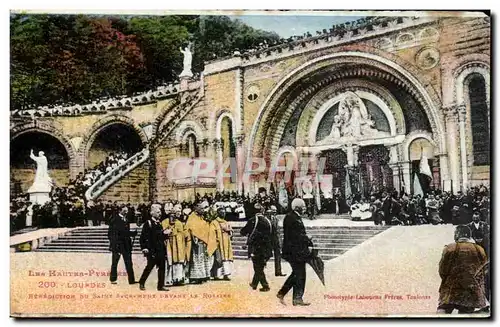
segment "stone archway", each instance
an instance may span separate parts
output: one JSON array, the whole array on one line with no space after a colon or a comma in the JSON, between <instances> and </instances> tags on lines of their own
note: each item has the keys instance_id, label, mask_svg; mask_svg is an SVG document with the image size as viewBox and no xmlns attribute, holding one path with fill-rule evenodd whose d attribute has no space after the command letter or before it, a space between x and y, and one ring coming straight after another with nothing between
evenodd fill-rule
<instances>
[{"instance_id":1,"label":"stone archway","mask_svg":"<svg viewBox=\"0 0 500 327\"><path fill-rule=\"evenodd\" d=\"M76 175L76 157L74 149L69 139L51 125L33 121L30 123L14 127L11 134L10 147L10 183L12 195L24 192L31 186L36 170L36 165L29 157L31 149L35 155L38 155L38 151L43 151L48 161L49 174L57 187L64 186Z\"/></svg>"},{"instance_id":2,"label":"stone archway","mask_svg":"<svg viewBox=\"0 0 500 327\"><path fill-rule=\"evenodd\" d=\"M79 155L82 159L83 164L82 166L86 168L89 163L89 153L92 146L102 131L111 126L117 124L123 125L129 128L135 132L140 139L143 147L148 145L148 139L143 129L139 126L130 118L126 116L120 115L111 115L97 121L90 129L89 133L87 133L82 141L81 145L79 149Z\"/></svg>"},{"instance_id":3,"label":"stone archway","mask_svg":"<svg viewBox=\"0 0 500 327\"><path fill-rule=\"evenodd\" d=\"M292 71L275 86L262 105L251 131L248 146L248 156L257 156L264 155L263 150L270 145L265 143L267 132L273 124L273 117L283 118L283 113L278 111L282 102L293 88L297 88L303 79L329 67L352 63L363 65L373 68L364 70L360 68L356 71L343 70L340 75L350 75L354 76L358 73L367 76L377 76L388 80L405 89L420 103L428 118L433 134L439 137L439 149L444 153L446 149L444 126L441 112L437 109L441 107L439 97L430 86L422 84L414 75L395 62L383 57L369 53L354 51L346 51L323 56L310 61ZM307 97L316 90L306 90L300 96ZM280 110L287 112L286 108ZM318 88L322 87L321 83Z\"/></svg>"},{"instance_id":4,"label":"stone archway","mask_svg":"<svg viewBox=\"0 0 500 327\"><path fill-rule=\"evenodd\" d=\"M51 124L47 122L43 122L38 120L31 121L31 122L15 126L11 128L10 135L10 140L12 141L23 134L30 132L38 132L50 135L59 141L64 147L67 153L69 160L69 172L70 178L74 178L76 176L79 165L77 152L71 142L69 138L65 136L63 132L58 129Z\"/></svg>"},{"instance_id":5,"label":"stone archway","mask_svg":"<svg viewBox=\"0 0 500 327\"><path fill-rule=\"evenodd\" d=\"M235 120L233 116L230 111L226 110L222 110L217 114L216 119L215 135L215 139L221 139L221 134L222 122L224 118L226 118L230 120L233 137L237 137L235 136L238 135L238 127L235 123Z\"/></svg>"}]
</instances>

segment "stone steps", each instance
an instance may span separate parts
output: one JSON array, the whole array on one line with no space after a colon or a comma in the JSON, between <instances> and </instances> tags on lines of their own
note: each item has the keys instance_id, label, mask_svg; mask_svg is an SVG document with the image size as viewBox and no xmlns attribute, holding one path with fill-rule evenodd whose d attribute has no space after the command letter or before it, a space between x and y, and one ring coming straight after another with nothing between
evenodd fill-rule
<instances>
[{"instance_id":1,"label":"stone steps","mask_svg":"<svg viewBox=\"0 0 500 327\"><path fill-rule=\"evenodd\" d=\"M312 238L316 249L318 249L320 257L325 260L329 260L341 255L350 249L362 243L373 236L385 230L388 227L372 226L306 226L308 236ZM70 252L79 253L83 252L102 253L109 253L109 242L107 238L108 226L99 227L79 228L71 231L60 237L39 247L36 251L47 252ZM234 233L232 240L234 259L248 259L246 242L248 238L240 235L241 226L233 226ZM139 240L141 229L138 227L138 234L135 238L133 249L133 253L140 253L140 247ZM282 239L282 228L280 228L280 239Z\"/></svg>"}]
</instances>

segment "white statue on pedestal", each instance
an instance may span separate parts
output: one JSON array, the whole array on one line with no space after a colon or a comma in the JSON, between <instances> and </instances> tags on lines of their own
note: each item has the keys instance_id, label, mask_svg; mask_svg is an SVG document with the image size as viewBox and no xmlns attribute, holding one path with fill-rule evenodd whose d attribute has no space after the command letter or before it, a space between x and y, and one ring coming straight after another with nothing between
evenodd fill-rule
<instances>
[{"instance_id":1,"label":"white statue on pedestal","mask_svg":"<svg viewBox=\"0 0 500 327\"><path fill-rule=\"evenodd\" d=\"M45 156L43 151L39 151L39 156L35 156L32 149L30 153L30 158L37 163L37 168L33 185L27 190L30 195L30 202L40 204L42 205L50 200L49 194L51 190L52 184L52 180L48 173L48 162Z\"/></svg>"},{"instance_id":2,"label":"white statue on pedestal","mask_svg":"<svg viewBox=\"0 0 500 327\"><path fill-rule=\"evenodd\" d=\"M180 48L180 52L184 55L183 64L183 70L179 76L180 77L191 77L194 75L193 74L191 70L192 66L192 60L193 52L191 51L191 47L192 43L190 42L184 49Z\"/></svg>"}]
</instances>

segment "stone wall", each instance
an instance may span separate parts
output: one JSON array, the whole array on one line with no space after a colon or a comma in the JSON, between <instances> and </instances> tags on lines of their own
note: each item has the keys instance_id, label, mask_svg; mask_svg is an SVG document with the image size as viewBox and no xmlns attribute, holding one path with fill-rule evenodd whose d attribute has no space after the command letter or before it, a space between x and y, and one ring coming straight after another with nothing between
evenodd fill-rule
<instances>
[{"instance_id":1,"label":"stone wall","mask_svg":"<svg viewBox=\"0 0 500 327\"><path fill-rule=\"evenodd\" d=\"M170 182L167 176L167 170L169 161L176 157L176 148L166 146L162 145L157 149L156 154L156 194L156 198L160 201L164 201L169 198L172 198L174 195L170 186Z\"/></svg>"}]
</instances>

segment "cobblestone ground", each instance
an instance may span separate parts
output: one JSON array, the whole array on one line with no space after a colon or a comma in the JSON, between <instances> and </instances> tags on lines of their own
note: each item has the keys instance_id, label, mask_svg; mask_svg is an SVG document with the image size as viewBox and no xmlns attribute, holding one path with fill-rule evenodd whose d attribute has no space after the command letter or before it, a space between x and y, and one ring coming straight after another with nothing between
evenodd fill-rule
<instances>
[{"instance_id":1,"label":"cobblestone ground","mask_svg":"<svg viewBox=\"0 0 500 327\"><path fill-rule=\"evenodd\" d=\"M287 306L280 305L275 294L287 277L274 277L273 261L269 262L266 271L272 291L265 293L251 290L248 284L253 272L249 261L236 261L232 281L211 281L205 284L171 287L169 292L156 292L156 270L149 278L146 291L140 291L138 285L128 285L126 276L120 276L117 285L111 285L106 275L110 269L111 254L71 253L11 253L11 313L35 314L104 315L120 314L135 316L140 314L168 316L177 315L228 315L235 316L268 315L285 317L310 315L319 316L347 316L424 315L435 314L440 280L437 272L443 246L453 240L453 225L439 226L394 227L376 236L338 258L325 263L326 286L323 286L312 270L308 266L305 299L313 304L308 307L295 307L291 305L291 292L286 298ZM133 255L134 269L138 280L145 265L145 259L139 255ZM84 276L60 276L64 272L78 273ZM284 272L288 274L291 270L285 261ZM120 260L119 271L124 272L124 265Z\"/></svg>"}]
</instances>

